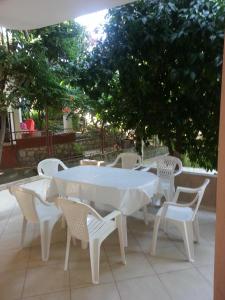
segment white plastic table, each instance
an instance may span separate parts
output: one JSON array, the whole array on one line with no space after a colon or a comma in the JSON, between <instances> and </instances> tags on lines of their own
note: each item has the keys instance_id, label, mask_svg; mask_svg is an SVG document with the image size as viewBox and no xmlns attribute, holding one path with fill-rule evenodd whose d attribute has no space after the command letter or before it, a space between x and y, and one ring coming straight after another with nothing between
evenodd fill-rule
<instances>
[{"instance_id":1,"label":"white plastic table","mask_svg":"<svg viewBox=\"0 0 225 300\"><path fill-rule=\"evenodd\" d=\"M51 184L51 190L56 191L63 196L70 196L77 197L83 201L92 201L97 204L102 204L111 206L113 208L121 211L124 217L124 231L125 241L127 245L127 239L126 216L131 214L143 207L151 201L151 197L158 191L158 177L150 172L139 172L139 171L107 167L83 166L78 166L61 171L54 175Z\"/></svg>"},{"instance_id":2,"label":"white plastic table","mask_svg":"<svg viewBox=\"0 0 225 300\"><path fill-rule=\"evenodd\" d=\"M78 166L61 171L54 175L52 180L51 187L52 190L57 190L60 195L67 196L74 196L79 198L83 201L92 201L96 203L109 205L114 208L120 210L125 215L130 215L150 202L151 198L158 190L158 177L150 172L139 172L139 171L107 167L83 166Z\"/></svg>"}]
</instances>

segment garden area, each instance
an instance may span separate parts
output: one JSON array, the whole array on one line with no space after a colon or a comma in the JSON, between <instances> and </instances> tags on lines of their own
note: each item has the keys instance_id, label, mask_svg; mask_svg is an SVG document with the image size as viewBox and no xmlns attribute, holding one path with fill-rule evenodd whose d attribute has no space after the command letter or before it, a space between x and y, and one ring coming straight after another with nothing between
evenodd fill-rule
<instances>
[{"instance_id":1,"label":"garden area","mask_svg":"<svg viewBox=\"0 0 225 300\"><path fill-rule=\"evenodd\" d=\"M99 148L103 154L105 132L110 136L109 147L121 147L122 140L127 138L130 132L137 151L141 153L142 140L146 146L155 135L162 144L167 147L170 154L180 157L190 165L211 169L217 169L217 149L219 118L219 98L220 94L224 20L224 3L220 1L193 1L192 6L186 1L173 1L159 4L154 1L140 1L109 10L102 30L104 34L97 40L93 40L83 27L74 21L69 21L49 27L27 31L20 31L1 29L0 48L0 93L1 113L0 156L1 158L6 139L13 147L23 131L23 136L40 135L45 136L45 146L49 148L44 155L53 155L52 135L62 132L78 132L77 136L85 136L96 141L96 133L99 137ZM83 144L76 143L76 136L71 136L69 142L73 144L68 149L68 156L82 155ZM34 119L35 129L27 134L23 126L23 120ZM20 110L20 120L12 126L9 120L9 113L14 114L14 124L16 111Z\"/></svg>"}]
</instances>

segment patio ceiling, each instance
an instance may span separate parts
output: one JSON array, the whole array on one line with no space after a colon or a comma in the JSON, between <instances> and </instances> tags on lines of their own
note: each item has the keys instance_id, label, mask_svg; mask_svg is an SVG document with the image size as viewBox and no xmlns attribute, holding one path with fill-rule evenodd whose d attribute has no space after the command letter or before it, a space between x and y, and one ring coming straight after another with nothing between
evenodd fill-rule
<instances>
[{"instance_id":1,"label":"patio ceiling","mask_svg":"<svg viewBox=\"0 0 225 300\"><path fill-rule=\"evenodd\" d=\"M133 0L62 0L4 0L0 0L0 25L10 29L16 29L20 30L33 29L42 27L54 24L86 14L100 10L117 6L130 2L133 2Z\"/></svg>"}]
</instances>

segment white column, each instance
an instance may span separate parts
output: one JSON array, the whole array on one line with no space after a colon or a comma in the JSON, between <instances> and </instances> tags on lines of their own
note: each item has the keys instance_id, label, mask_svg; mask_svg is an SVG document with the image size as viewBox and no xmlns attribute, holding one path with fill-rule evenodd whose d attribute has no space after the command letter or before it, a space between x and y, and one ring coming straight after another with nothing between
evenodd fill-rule
<instances>
[{"instance_id":1,"label":"white column","mask_svg":"<svg viewBox=\"0 0 225 300\"><path fill-rule=\"evenodd\" d=\"M21 132L20 124L22 121L21 113L21 109L20 108L18 109L12 108L11 105L8 109L9 114L10 116L10 120L9 120L11 128L12 133L12 137L13 141L14 141L19 138L21 138L21 135L20 130Z\"/></svg>"},{"instance_id":2,"label":"white column","mask_svg":"<svg viewBox=\"0 0 225 300\"><path fill-rule=\"evenodd\" d=\"M67 116L69 115L66 113L64 113L63 116L63 122L64 132L68 132L73 129L72 122L72 118Z\"/></svg>"}]
</instances>

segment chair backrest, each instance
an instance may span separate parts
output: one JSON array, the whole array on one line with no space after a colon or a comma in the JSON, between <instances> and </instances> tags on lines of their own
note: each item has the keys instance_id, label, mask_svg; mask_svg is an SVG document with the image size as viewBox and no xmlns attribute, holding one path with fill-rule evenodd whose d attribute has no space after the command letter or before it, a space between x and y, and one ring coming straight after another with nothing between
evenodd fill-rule
<instances>
[{"instance_id":1,"label":"chair backrest","mask_svg":"<svg viewBox=\"0 0 225 300\"><path fill-rule=\"evenodd\" d=\"M14 195L21 209L23 214L27 221L29 221L33 223L35 223L39 221L38 214L36 208L36 202L38 201L39 197L37 194L20 186L11 186L9 190L12 195Z\"/></svg>"},{"instance_id":2,"label":"chair backrest","mask_svg":"<svg viewBox=\"0 0 225 300\"><path fill-rule=\"evenodd\" d=\"M39 162L37 169L39 175L52 176L55 174L59 171L59 166L63 167L61 168L63 169L67 169L66 165L60 160L55 158L48 158L50 159L46 159Z\"/></svg>"},{"instance_id":3,"label":"chair backrest","mask_svg":"<svg viewBox=\"0 0 225 300\"><path fill-rule=\"evenodd\" d=\"M209 179L205 179L202 185L196 189L196 195L194 199L190 204L192 206L196 205L195 206L195 208L193 213L192 220L194 220L199 208L205 192L206 188L210 181Z\"/></svg>"},{"instance_id":4,"label":"chair backrest","mask_svg":"<svg viewBox=\"0 0 225 300\"><path fill-rule=\"evenodd\" d=\"M129 153L122 153L117 157L121 159L121 164L122 168L127 169L131 169L137 166L137 164L141 164L141 159L140 155L139 155L136 153L131 153L127 152Z\"/></svg>"},{"instance_id":5,"label":"chair backrest","mask_svg":"<svg viewBox=\"0 0 225 300\"><path fill-rule=\"evenodd\" d=\"M67 225L72 236L76 237L76 238L84 241L88 241L89 239L89 233L87 223L88 215L91 215L98 220L103 220L103 219L93 208L86 204L82 203L78 200L72 200L61 198L60 197L58 203L61 208L66 219Z\"/></svg>"},{"instance_id":6,"label":"chair backrest","mask_svg":"<svg viewBox=\"0 0 225 300\"><path fill-rule=\"evenodd\" d=\"M160 157L157 161L157 176L164 179L168 179L169 180L174 178L174 177L182 172L182 163L180 159L176 157L170 156L162 156L164 157Z\"/></svg>"}]
</instances>

